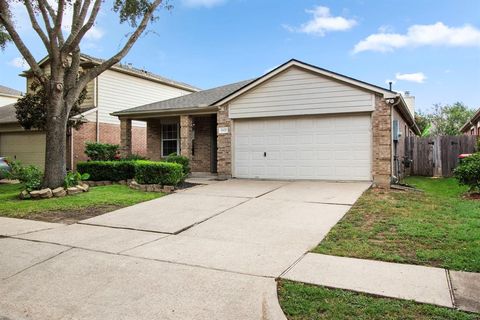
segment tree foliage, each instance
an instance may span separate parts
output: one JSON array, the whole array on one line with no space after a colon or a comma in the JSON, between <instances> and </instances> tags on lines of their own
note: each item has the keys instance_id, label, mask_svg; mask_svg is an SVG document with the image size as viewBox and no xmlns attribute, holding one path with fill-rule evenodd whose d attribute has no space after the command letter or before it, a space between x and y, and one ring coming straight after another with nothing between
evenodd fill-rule
<instances>
[{"instance_id":1,"label":"tree foliage","mask_svg":"<svg viewBox=\"0 0 480 320\"><path fill-rule=\"evenodd\" d=\"M430 125L430 121L428 115L423 113L420 111L415 113L415 121L423 137L424 136L429 134Z\"/></svg>"},{"instance_id":2,"label":"tree foliage","mask_svg":"<svg viewBox=\"0 0 480 320\"><path fill-rule=\"evenodd\" d=\"M0 49L3 50L4 50L8 42L12 40L2 25L0 25Z\"/></svg>"},{"instance_id":3,"label":"tree foliage","mask_svg":"<svg viewBox=\"0 0 480 320\"><path fill-rule=\"evenodd\" d=\"M461 134L460 130L463 125L474 115L474 111L461 102L457 102L451 105L444 105L438 104L434 105L434 110L428 117L432 125L432 135L457 135Z\"/></svg>"},{"instance_id":4,"label":"tree foliage","mask_svg":"<svg viewBox=\"0 0 480 320\"><path fill-rule=\"evenodd\" d=\"M44 186L55 187L62 185L66 172L65 150L66 146L66 129L71 117L75 113L87 84L123 59L146 29L148 23L156 19L156 10L162 7L170 10L170 5L164 0L44 0L0 0L0 47L2 48L8 43L14 44L31 69L27 72L38 81L39 90L36 95L31 95L22 100L17 109L18 116L25 126L46 128L46 153ZM81 42L95 24L101 8L110 5L113 13L118 15L120 23L128 23L133 30L125 37L125 42L117 52L97 65L81 70ZM48 62L46 66L39 64L31 51L30 42L18 33L13 6L23 6L27 13L32 28L42 43L47 54Z\"/></svg>"},{"instance_id":5,"label":"tree foliage","mask_svg":"<svg viewBox=\"0 0 480 320\"><path fill-rule=\"evenodd\" d=\"M38 81L33 81L30 87L30 92L21 97L15 104L16 116L21 126L27 130L33 129L46 130L47 126L47 109L48 97L44 87L39 84ZM82 114L81 105L85 99L88 91L85 88L78 99L73 106L70 112L70 118L68 119L67 126L79 129L84 121L83 116L78 116Z\"/></svg>"}]
</instances>

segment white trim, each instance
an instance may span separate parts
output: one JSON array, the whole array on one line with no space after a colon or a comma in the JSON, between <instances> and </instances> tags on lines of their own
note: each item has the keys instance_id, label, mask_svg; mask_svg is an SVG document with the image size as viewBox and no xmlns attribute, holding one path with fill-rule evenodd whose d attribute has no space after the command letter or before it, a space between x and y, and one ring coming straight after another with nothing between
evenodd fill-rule
<instances>
[{"instance_id":1,"label":"white trim","mask_svg":"<svg viewBox=\"0 0 480 320\"><path fill-rule=\"evenodd\" d=\"M270 79L279 74L292 67L298 67L321 75L326 76L339 81L370 91L384 95L394 95L396 94L386 89L382 89L378 87L344 76L322 69L312 66L296 60L291 60L283 65L259 78L256 80L230 95L216 102L213 106L219 106L225 104L241 95L246 92L254 88Z\"/></svg>"}]
</instances>

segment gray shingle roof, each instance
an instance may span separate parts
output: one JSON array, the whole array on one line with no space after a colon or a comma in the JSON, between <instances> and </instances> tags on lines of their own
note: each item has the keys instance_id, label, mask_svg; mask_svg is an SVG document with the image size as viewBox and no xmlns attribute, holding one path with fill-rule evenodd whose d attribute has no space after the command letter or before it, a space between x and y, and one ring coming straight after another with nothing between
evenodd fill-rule
<instances>
[{"instance_id":1,"label":"gray shingle roof","mask_svg":"<svg viewBox=\"0 0 480 320\"><path fill-rule=\"evenodd\" d=\"M21 96L22 94L22 92L11 88L0 85L0 94L12 95L13 96Z\"/></svg>"},{"instance_id":2,"label":"gray shingle roof","mask_svg":"<svg viewBox=\"0 0 480 320\"><path fill-rule=\"evenodd\" d=\"M151 78L174 86L178 86L183 87L191 91L197 91L202 90L196 87L186 83L170 79L145 70L140 69L124 64L119 64L113 65L112 70L117 68L133 74L135 74L141 77L147 78ZM81 56L83 59L88 60L96 64L100 64L106 60L87 55L82 53Z\"/></svg>"},{"instance_id":3,"label":"gray shingle roof","mask_svg":"<svg viewBox=\"0 0 480 320\"><path fill-rule=\"evenodd\" d=\"M124 115L142 113L146 113L162 111L185 109L191 109L208 107L223 98L240 89L254 80L247 80L214 88L193 93L175 98L156 102L128 109L113 113L115 115Z\"/></svg>"},{"instance_id":4,"label":"gray shingle roof","mask_svg":"<svg viewBox=\"0 0 480 320\"><path fill-rule=\"evenodd\" d=\"M19 122L18 121L16 117L16 114L14 104L8 104L10 105L1 106L0 109L0 124L15 123Z\"/></svg>"}]
</instances>

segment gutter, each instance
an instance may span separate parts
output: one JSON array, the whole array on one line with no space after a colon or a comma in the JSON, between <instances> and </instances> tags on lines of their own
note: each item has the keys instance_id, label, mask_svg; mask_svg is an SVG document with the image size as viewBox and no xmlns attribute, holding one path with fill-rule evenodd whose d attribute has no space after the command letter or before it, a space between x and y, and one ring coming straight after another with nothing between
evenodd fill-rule
<instances>
[{"instance_id":1,"label":"gutter","mask_svg":"<svg viewBox=\"0 0 480 320\"><path fill-rule=\"evenodd\" d=\"M211 111L217 111L219 107L207 105L200 105L195 107L189 108L179 108L165 109L146 111L131 111L127 113L122 111L110 113L110 115L118 117L139 116L146 115L144 116L161 115L165 115L173 113L181 113L179 114L188 113L199 113Z\"/></svg>"}]
</instances>

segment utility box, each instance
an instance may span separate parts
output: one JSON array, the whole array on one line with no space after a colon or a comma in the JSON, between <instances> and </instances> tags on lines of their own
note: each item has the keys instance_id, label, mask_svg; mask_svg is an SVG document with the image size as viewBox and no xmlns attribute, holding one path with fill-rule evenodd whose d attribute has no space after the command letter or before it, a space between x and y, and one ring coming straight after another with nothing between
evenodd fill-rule
<instances>
[{"instance_id":1,"label":"utility box","mask_svg":"<svg viewBox=\"0 0 480 320\"><path fill-rule=\"evenodd\" d=\"M392 130L393 140L394 141L398 142L400 140L401 134L399 123L399 121L397 120L393 120L392 126Z\"/></svg>"}]
</instances>

